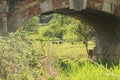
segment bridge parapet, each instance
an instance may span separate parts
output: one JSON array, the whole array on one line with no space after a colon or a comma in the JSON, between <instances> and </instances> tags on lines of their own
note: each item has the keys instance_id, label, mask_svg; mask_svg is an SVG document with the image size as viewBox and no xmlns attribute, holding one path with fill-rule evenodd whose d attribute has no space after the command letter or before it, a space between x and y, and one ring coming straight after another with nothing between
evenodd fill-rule
<instances>
[{"instance_id":1,"label":"bridge parapet","mask_svg":"<svg viewBox=\"0 0 120 80\"><path fill-rule=\"evenodd\" d=\"M42 10L41 13L42 11L42 13L56 10L66 8L71 9L75 11L79 11L83 10L87 8L101 11L116 15L116 16L120 16L120 0L39 0L40 2L40 6Z\"/></svg>"},{"instance_id":2,"label":"bridge parapet","mask_svg":"<svg viewBox=\"0 0 120 80\"><path fill-rule=\"evenodd\" d=\"M64 9L66 8L74 11L78 11L85 10L87 7L87 9L91 9L100 11L116 15L116 16L120 16L120 0L23 0L15 6L14 13L12 13L13 15L16 14L18 15L19 14L22 16L23 20L26 20L35 15L39 13L54 12L56 10Z\"/></svg>"},{"instance_id":3,"label":"bridge parapet","mask_svg":"<svg viewBox=\"0 0 120 80\"><path fill-rule=\"evenodd\" d=\"M39 12L44 13L57 10L67 8L71 10L78 11L85 10L86 8L100 11L116 15L116 16L120 16L120 0L38 0L39 2L41 11Z\"/></svg>"},{"instance_id":4,"label":"bridge parapet","mask_svg":"<svg viewBox=\"0 0 120 80\"><path fill-rule=\"evenodd\" d=\"M88 0L87 4L87 8L88 8L101 11L105 12L116 15L116 16L120 16L120 0Z\"/></svg>"}]
</instances>

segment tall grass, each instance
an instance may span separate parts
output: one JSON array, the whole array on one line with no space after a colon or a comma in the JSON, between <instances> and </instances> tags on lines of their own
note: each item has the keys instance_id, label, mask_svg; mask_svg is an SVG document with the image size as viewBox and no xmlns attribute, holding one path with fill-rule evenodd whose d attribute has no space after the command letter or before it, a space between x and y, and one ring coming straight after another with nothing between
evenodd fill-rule
<instances>
[{"instance_id":1,"label":"tall grass","mask_svg":"<svg viewBox=\"0 0 120 80\"><path fill-rule=\"evenodd\" d=\"M67 64L66 65L68 66L64 66L64 69L63 66L60 66L62 70L60 75L55 79L58 80L120 80L120 68L119 70L120 66L119 68L120 65L115 66L110 68L110 69L107 70L106 68L106 70L101 67L102 65L101 63L100 66L94 64L88 61L78 62L74 62L70 60L69 60ZM62 62L62 64L64 63L65 65L65 62ZM106 67L107 69L107 66Z\"/></svg>"},{"instance_id":2,"label":"tall grass","mask_svg":"<svg viewBox=\"0 0 120 80\"><path fill-rule=\"evenodd\" d=\"M109 63L103 64L102 62L98 64L99 63L94 63L88 60L87 61L87 56L86 52L85 47L84 45L80 43L78 44L72 45L69 43L64 43L66 44L58 45L51 45L53 48L54 52L53 50L53 55L56 55L57 57L57 58L54 63L54 64L58 64L57 66L59 67L60 73L55 79L56 80L120 80L120 64L116 65L115 65L110 62L108 62L112 64L111 65L107 64ZM91 49L95 46L93 44L89 46L89 49ZM79 54L80 56L81 54L85 55L79 58ZM54 48L55 48L57 49L54 50Z\"/></svg>"}]
</instances>

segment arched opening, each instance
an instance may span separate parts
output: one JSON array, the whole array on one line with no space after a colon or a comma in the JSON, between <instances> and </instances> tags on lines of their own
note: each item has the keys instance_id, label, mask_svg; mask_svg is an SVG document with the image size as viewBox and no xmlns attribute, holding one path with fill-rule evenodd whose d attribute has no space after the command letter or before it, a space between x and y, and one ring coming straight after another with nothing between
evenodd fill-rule
<instances>
[{"instance_id":1,"label":"arched opening","mask_svg":"<svg viewBox=\"0 0 120 80\"><path fill-rule=\"evenodd\" d=\"M62 64L65 66L66 66L67 62L66 64ZM99 45L99 42L98 43ZM50 46L49 45L49 47L50 47Z\"/></svg>"},{"instance_id":2,"label":"arched opening","mask_svg":"<svg viewBox=\"0 0 120 80\"><path fill-rule=\"evenodd\" d=\"M57 65L57 63L61 68L65 69L69 67L70 67L74 68L71 66L69 66L69 60L72 61L74 62L72 63L80 62L78 61L82 59L81 58L86 60L87 58L87 52L85 48L85 47L84 43L83 45L84 39L80 38L78 39L74 38L76 37L75 34L73 34L71 30L77 30L73 28L77 27L81 27L79 21L74 19L70 17L70 19L68 16L63 19L61 18L64 16L62 15L55 14L54 18L55 18L52 22L45 25L43 23L43 26L40 25L39 30L39 35L36 36L34 35L30 38L34 40L31 41L35 41L37 37L37 39L36 44L39 45L39 44L43 46L39 46L41 51L42 50L45 52L42 55L43 58L40 61L40 63L43 65L38 65L38 67L44 67L47 71L50 76L53 76L55 74L53 68L53 64ZM70 31L65 34L64 32L63 39L63 43L60 42L60 36L59 36L61 32L57 32L62 30L60 30L61 26L62 28L63 30L63 26L65 29L63 31ZM44 33L43 35L43 36L47 38L43 38L41 37L42 33L43 33ZM52 60L55 60L54 64L53 62L52 64ZM61 25L62 19L63 21L63 24ZM41 22L45 21L45 23L47 19L45 20L44 20ZM45 31L45 30L47 27L47 30ZM78 33L80 36L82 35ZM44 32L43 31L44 31L46 32L45 33ZM43 56L46 55L45 57ZM45 48L46 46L46 50ZM72 62L70 64L71 65ZM66 19L67 18L69 19ZM28 27L29 29L29 26ZM66 29L67 27L67 30ZM58 60L58 63L57 62Z\"/></svg>"},{"instance_id":3,"label":"arched opening","mask_svg":"<svg viewBox=\"0 0 120 80\"><path fill-rule=\"evenodd\" d=\"M45 14L58 13L63 15L67 15L75 18L82 21L87 24L91 26L92 26L96 33L96 46L93 52L94 52L94 56L95 54L97 58L95 59L104 59L109 60L118 61L120 57L119 54L119 48L120 38L119 36L120 32L119 34L120 22L120 18L117 16L107 13L96 10L88 9L81 11L75 11L67 9L58 9L60 10L56 10L51 12L42 13ZM8 24L14 22L12 21L16 20L16 23L14 24L10 24L8 28L11 31L15 31L19 25L23 24L24 21L23 18L19 15L15 16L13 16L13 17L8 20L10 20ZM31 14L29 17L32 17ZM26 16L28 17L28 15Z\"/></svg>"}]
</instances>

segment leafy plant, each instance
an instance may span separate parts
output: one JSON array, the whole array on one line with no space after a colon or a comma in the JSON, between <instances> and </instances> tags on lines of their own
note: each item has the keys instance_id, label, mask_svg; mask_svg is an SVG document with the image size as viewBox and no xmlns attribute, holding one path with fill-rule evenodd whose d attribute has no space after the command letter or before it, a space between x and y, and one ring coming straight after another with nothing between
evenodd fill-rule
<instances>
[{"instance_id":1,"label":"leafy plant","mask_svg":"<svg viewBox=\"0 0 120 80\"><path fill-rule=\"evenodd\" d=\"M0 47L0 75L1 79L10 80L34 80L34 75L30 73L32 72L31 69L32 67L33 69L36 65L39 59L39 57L37 51L34 50L32 45L28 43L30 43L29 39L28 41L21 40L23 39L19 36L13 35L15 34L10 34L9 36L5 37L0 37L0 44L1 42Z\"/></svg>"}]
</instances>

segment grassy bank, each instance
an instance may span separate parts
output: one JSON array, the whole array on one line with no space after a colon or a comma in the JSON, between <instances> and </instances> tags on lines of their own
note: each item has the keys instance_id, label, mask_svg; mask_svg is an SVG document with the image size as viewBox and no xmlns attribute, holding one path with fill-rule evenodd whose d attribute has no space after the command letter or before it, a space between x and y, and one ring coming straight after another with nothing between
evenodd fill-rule
<instances>
[{"instance_id":1,"label":"grassy bank","mask_svg":"<svg viewBox=\"0 0 120 80\"><path fill-rule=\"evenodd\" d=\"M0 79L3 80L120 80L120 64L116 65L112 65L108 67L108 64L101 64L99 65L95 63L91 62L87 60L87 55L86 51L85 46L82 42L75 42L75 44L71 44L70 42L64 42L64 43L59 45L57 44L52 44L52 42L50 41L40 42L42 41L32 41L25 38L18 37L13 35L11 35L7 37L0 37L0 43L1 41L0 48ZM94 43L90 42L89 43L89 49L91 49L94 47ZM103 67L104 65L104 69Z\"/></svg>"}]
</instances>

